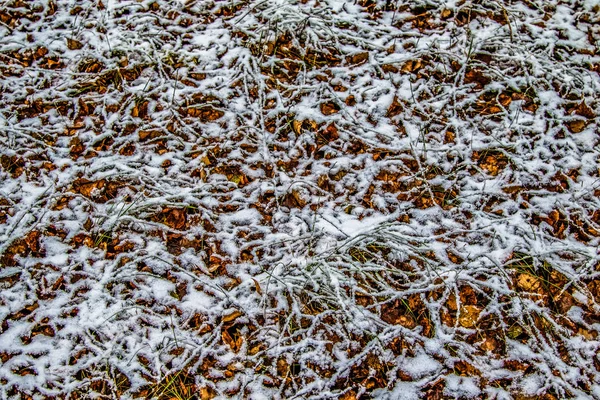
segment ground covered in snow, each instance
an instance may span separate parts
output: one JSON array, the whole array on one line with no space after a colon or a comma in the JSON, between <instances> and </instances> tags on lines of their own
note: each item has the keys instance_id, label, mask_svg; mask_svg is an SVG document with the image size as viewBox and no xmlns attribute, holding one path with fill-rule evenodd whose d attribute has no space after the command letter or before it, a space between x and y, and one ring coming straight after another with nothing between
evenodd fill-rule
<instances>
[{"instance_id":1,"label":"ground covered in snow","mask_svg":"<svg viewBox=\"0 0 600 400\"><path fill-rule=\"evenodd\" d=\"M505 1L291 0L7 0L0 7L0 395L4 398L44 399L111 398L385 399L422 398L600 398L600 171L599 167L600 3L596 0L509 0Z\"/></svg>"}]
</instances>

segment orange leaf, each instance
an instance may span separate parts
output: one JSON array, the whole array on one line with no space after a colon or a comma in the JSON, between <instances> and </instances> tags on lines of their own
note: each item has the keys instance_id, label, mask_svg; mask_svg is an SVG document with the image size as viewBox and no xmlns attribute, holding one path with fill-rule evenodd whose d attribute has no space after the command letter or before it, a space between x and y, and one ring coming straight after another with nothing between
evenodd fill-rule
<instances>
[{"instance_id":1,"label":"orange leaf","mask_svg":"<svg viewBox=\"0 0 600 400\"><path fill-rule=\"evenodd\" d=\"M223 317L222 321L225 323L231 322L243 315L241 312L236 310L232 313L228 315Z\"/></svg>"},{"instance_id":2,"label":"orange leaf","mask_svg":"<svg viewBox=\"0 0 600 400\"><path fill-rule=\"evenodd\" d=\"M330 102L321 103L320 108L322 114L325 115L331 115L336 113L339 112L340 108L336 103L330 101Z\"/></svg>"}]
</instances>

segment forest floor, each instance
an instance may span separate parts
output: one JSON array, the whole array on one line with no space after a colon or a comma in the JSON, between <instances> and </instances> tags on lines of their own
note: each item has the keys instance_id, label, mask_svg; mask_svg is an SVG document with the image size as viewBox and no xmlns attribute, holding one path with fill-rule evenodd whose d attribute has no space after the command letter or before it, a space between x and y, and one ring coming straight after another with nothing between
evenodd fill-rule
<instances>
[{"instance_id":1,"label":"forest floor","mask_svg":"<svg viewBox=\"0 0 600 400\"><path fill-rule=\"evenodd\" d=\"M140 398L175 399L432 399L453 398L528 399L600 399L600 133L600 4L599 0L416 1L378 0L8 0L0 8L0 397L29 399Z\"/></svg>"}]
</instances>

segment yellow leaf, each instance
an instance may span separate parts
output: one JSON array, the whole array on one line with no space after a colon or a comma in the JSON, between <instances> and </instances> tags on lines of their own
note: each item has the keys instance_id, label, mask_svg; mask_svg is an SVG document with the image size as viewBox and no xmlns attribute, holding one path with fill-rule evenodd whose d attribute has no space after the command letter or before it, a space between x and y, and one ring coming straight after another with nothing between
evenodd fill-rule
<instances>
[{"instance_id":1,"label":"yellow leaf","mask_svg":"<svg viewBox=\"0 0 600 400\"><path fill-rule=\"evenodd\" d=\"M481 313L481 308L476 306L468 305L464 305L466 306L461 306L460 310L459 323L462 326L466 328L474 328L479 317L480 311Z\"/></svg>"},{"instance_id":2,"label":"yellow leaf","mask_svg":"<svg viewBox=\"0 0 600 400\"><path fill-rule=\"evenodd\" d=\"M301 121L296 120L292 121L292 128L294 132L298 135L300 135L302 132L302 121Z\"/></svg>"},{"instance_id":3,"label":"yellow leaf","mask_svg":"<svg viewBox=\"0 0 600 400\"><path fill-rule=\"evenodd\" d=\"M236 310L232 313L228 315L223 317L223 322L225 322L225 323L233 321L242 315L242 313L241 312Z\"/></svg>"},{"instance_id":4,"label":"yellow leaf","mask_svg":"<svg viewBox=\"0 0 600 400\"><path fill-rule=\"evenodd\" d=\"M252 278L252 279L254 282L257 293L261 295L263 294L262 291L262 290L259 283L256 279Z\"/></svg>"}]
</instances>

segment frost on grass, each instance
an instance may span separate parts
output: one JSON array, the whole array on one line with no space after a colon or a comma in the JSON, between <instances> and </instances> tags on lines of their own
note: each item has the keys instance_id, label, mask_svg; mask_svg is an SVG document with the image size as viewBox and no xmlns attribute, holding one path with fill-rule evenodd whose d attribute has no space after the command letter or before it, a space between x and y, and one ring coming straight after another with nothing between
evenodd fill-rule
<instances>
[{"instance_id":1,"label":"frost on grass","mask_svg":"<svg viewBox=\"0 0 600 400\"><path fill-rule=\"evenodd\" d=\"M90 397L311 398L506 398L527 396L597 398L600 381L598 256L600 179L598 169L599 5L594 2L539 1L410 3L377 0L343 1L12 1L0 5L0 256L0 384L3 397Z\"/></svg>"}]
</instances>

